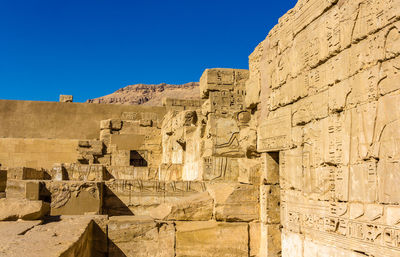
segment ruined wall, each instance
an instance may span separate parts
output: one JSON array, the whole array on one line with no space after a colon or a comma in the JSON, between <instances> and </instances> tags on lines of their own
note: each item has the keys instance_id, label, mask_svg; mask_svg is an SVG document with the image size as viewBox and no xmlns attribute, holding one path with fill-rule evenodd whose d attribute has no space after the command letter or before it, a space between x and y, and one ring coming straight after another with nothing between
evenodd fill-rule
<instances>
[{"instance_id":1,"label":"ruined wall","mask_svg":"<svg viewBox=\"0 0 400 257\"><path fill-rule=\"evenodd\" d=\"M122 105L107 105L95 104L73 103L68 102L64 103L50 102L19 101L7 100L0 100L0 118L1 122L0 131L0 137L7 138L40 138L63 139L99 139L99 133L100 121L108 119L120 119L127 115L132 119L139 121L143 116L148 114L155 115L160 123L165 113L165 107L159 107L132 106Z\"/></svg>"},{"instance_id":2,"label":"ruined wall","mask_svg":"<svg viewBox=\"0 0 400 257\"><path fill-rule=\"evenodd\" d=\"M258 135L257 150L263 153L265 182L260 191L265 193L265 201L261 204L263 225L261 229L268 235L271 225L280 223L282 227L282 256L400 256L400 226L399 155L400 79L399 75L400 55L400 1L390 0L357 0L351 1L339 0L300 0L295 7L282 17L266 38L250 56L250 78L246 84L246 107L253 109L257 121ZM272 212L268 203L275 198L281 202L280 215ZM264 253L270 249L266 246Z\"/></svg>"}]
</instances>

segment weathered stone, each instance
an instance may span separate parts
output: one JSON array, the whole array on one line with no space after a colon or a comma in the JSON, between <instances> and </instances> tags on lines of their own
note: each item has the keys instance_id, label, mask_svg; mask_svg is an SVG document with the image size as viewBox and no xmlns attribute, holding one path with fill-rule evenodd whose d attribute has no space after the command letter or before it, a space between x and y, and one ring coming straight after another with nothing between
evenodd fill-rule
<instances>
[{"instance_id":1,"label":"weathered stone","mask_svg":"<svg viewBox=\"0 0 400 257\"><path fill-rule=\"evenodd\" d=\"M207 189L210 194L214 199L215 203L215 216L216 220L225 221L250 221L259 219L259 195L257 186L249 185L242 185L234 183L212 183L207 185Z\"/></svg>"},{"instance_id":2,"label":"weathered stone","mask_svg":"<svg viewBox=\"0 0 400 257\"><path fill-rule=\"evenodd\" d=\"M7 185L6 192L7 198L18 199L39 200L40 196L40 192L41 184L39 181L21 180L15 180L9 179L11 180L7 180Z\"/></svg>"},{"instance_id":3,"label":"weathered stone","mask_svg":"<svg viewBox=\"0 0 400 257\"><path fill-rule=\"evenodd\" d=\"M231 257L248 256L248 244L249 240L248 231L248 224L244 223L223 223L212 221L199 221L197 222L176 222L176 256L222 256Z\"/></svg>"},{"instance_id":4,"label":"weathered stone","mask_svg":"<svg viewBox=\"0 0 400 257\"><path fill-rule=\"evenodd\" d=\"M49 204L45 202L41 201L34 201L19 199L0 199L0 221L8 221L21 219L26 220L35 220L42 219L45 215L49 214L50 208Z\"/></svg>"},{"instance_id":5,"label":"weathered stone","mask_svg":"<svg viewBox=\"0 0 400 257\"><path fill-rule=\"evenodd\" d=\"M153 256L157 257L166 256L174 256L175 230L174 225L170 223L156 222L151 219L143 217L123 216L118 217L111 217L108 224L109 252L109 256L121 256L122 253L126 256Z\"/></svg>"},{"instance_id":6,"label":"weathered stone","mask_svg":"<svg viewBox=\"0 0 400 257\"><path fill-rule=\"evenodd\" d=\"M46 178L45 175L45 171L43 170L38 170L31 168L21 167L17 167L19 168L9 168L7 173L7 177L8 179L27 180L42 180Z\"/></svg>"},{"instance_id":7,"label":"weathered stone","mask_svg":"<svg viewBox=\"0 0 400 257\"><path fill-rule=\"evenodd\" d=\"M82 215L86 213L102 214L103 184L96 182L84 182L62 181L50 181L46 183L46 192L42 196L51 198L51 215Z\"/></svg>"},{"instance_id":8,"label":"weathered stone","mask_svg":"<svg viewBox=\"0 0 400 257\"><path fill-rule=\"evenodd\" d=\"M60 95L59 98L59 102L73 102L73 96L71 95Z\"/></svg>"},{"instance_id":9,"label":"weathered stone","mask_svg":"<svg viewBox=\"0 0 400 257\"><path fill-rule=\"evenodd\" d=\"M158 220L164 220L187 221L196 221L200 220L206 221L211 219L213 215L214 201L207 192L203 192L198 194L177 200L176 202L162 203L155 208L150 211L150 216Z\"/></svg>"},{"instance_id":10,"label":"weathered stone","mask_svg":"<svg viewBox=\"0 0 400 257\"><path fill-rule=\"evenodd\" d=\"M239 171L238 182L246 184L251 184L256 185L260 184L261 175L262 163L260 159L254 159L240 158L238 161L239 167Z\"/></svg>"}]
</instances>

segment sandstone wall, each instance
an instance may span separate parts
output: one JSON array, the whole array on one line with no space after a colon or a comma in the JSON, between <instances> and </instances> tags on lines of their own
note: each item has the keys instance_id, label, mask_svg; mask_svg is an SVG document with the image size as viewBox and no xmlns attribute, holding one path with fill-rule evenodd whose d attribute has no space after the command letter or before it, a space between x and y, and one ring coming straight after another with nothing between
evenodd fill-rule
<instances>
[{"instance_id":1,"label":"sandstone wall","mask_svg":"<svg viewBox=\"0 0 400 257\"><path fill-rule=\"evenodd\" d=\"M246 106L256 112L252 115L257 119L257 149L266 161L274 155L280 174L265 162L264 168L265 183L260 192L266 192L266 200L261 202L262 224L261 230L268 233L274 223L282 223L282 256L400 256L400 206L399 189L400 178L399 153L400 79L399 73L400 57L400 1L388 0L300 0L295 7L282 17L263 42L259 44L249 58L250 74L246 86ZM276 196L280 201L280 215L271 214L269 203ZM261 249L269 250L268 242L263 242ZM278 186L278 191L270 190L270 186ZM278 220L271 221L271 216Z\"/></svg>"},{"instance_id":2,"label":"sandstone wall","mask_svg":"<svg viewBox=\"0 0 400 257\"><path fill-rule=\"evenodd\" d=\"M0 137L7 138L40 138L63 139L99 139L99 133L100 121L108 119L120 119L124 116L131 116L128 118L139 121L144 116L155 116L155 119L161 121L165 112L165 107L159 107L132 106L120 105L105 105L95 104L73 103L41 102L27 101L0 100L0 118L1 122L0 131Z\"/></svg>"},{"instance_id":3,"label":"sandstone wall","mask_svg":"<svg viewBox=\"0 0 400 257\"><path fill-rule=\"evenodd\" d=\"M78 144L78 140L68 139L43 139L21 138L0 138L0 162L1 166L9 168L18 167L40 168L51 169L55 163L62 163L60 162L69 163L76 162L78 154L76 150Z\"/></svg>"}]
</instances>

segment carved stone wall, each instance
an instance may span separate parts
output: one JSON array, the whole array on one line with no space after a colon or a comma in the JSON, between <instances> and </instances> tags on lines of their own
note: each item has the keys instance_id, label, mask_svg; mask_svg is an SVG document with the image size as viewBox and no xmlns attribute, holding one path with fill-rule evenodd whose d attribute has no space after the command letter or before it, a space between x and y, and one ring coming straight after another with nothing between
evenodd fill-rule
<instances>
[{"instance_id":1,"label":"carved stone wall","mask_svg":"<svg viewBox=\"0 0 400 257\"><path fill-rule=\"evenodd\" d=\"M246 107L256 110L254 116L257 120L257 150L264 153L279 152L280 222L282 226L282 256L400 256L400 243L398 239L400 215L398 183L400 183L398 160L400 154L398 150L400 85L399 74L400 46L400 2L391 0L366 0L346 1L300 0L295 7L282 17L266 38L249 57L250 77L246 84ZM266 178L265 184L274 184L273 180ZM261 209L269 209L268 205L261 203Z\"/></svg>"}]
</instances>

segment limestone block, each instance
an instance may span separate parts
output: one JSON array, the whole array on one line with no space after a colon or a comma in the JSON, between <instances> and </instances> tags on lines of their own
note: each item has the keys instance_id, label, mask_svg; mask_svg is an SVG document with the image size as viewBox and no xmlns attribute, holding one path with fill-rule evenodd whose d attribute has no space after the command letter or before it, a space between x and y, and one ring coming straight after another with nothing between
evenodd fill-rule
<instances>
[{"instance_id":1,"label":"limestone block","mask_svg":"<svg viewBox=\"0 0 400 257\"><path fill-rule=\"evenodd\" d=\"M60 181L64 180L68 180L68 174L63 164L54 164L52 170L52 175L53 180Z\"/></svg>"},{"instance_id":2,"label":"limestone block","mask_svg":"<svg viewBox=\"0 0 400 257\"><path fill-rule=\"evenodd\" d=\"M263 54L264 48L264 44L260 43L249 57L249 67L250 69L249 78L246 82L246 86L245 107L253 109L260 101L261 79L260 67L261 59Z\"/></svg>"},{"instance_id":3,"label":"limestone block","mask_svg":"<svg viewBox=\"0 0 400 257\"><path fill-rule=\"evenodd\" d=\"M203 157L202 164L203 172L203 180L208 181L218 180L229 181L237 181L239 175L238 160L237 158L219 157L209 156L207 157Z\"/></svg>"},{"instance_id":4,"label":"limestone block","mask_svg":"<svg viewBox=\"0 0 400 257\"><path fill-rule=\"evenodd\" d=\"M0 221L6 221L22 219L25 220L34 220L41 219L48 214L50 209L49 204L42 201L33 201L21 199L0 199Z\"/></svg>"},{"instance_id":5,"label":"limestone block","mask_svg":"<svg viewBox=\"0 0 400 257\"><path fill-rule=\"evenodd\" d=\"M391 226L398 226L400 222L400 210L399 206L386 206L385 209L385 224Z\"/></svg>"},{"instance_id":6,"label":"limestone block","mask_svg":"<svg viewBox=\"0 0 400 257\"><path fill-rule=\"evenodd\" d=\"M215 207L215 219L219 221L248 221L259 220L259 191L257 186L249 185L244 185L233 183L211 183L207 185L207 190L214 199Z\"/></svg>"},{"instance_id":7,"label":"limestone block","mask_svg":"<svg viewBox=\"0 0 400 257\"><path fill-rule=\"evenodd\" d=\"M262 152L278 150L289 148L291 145L292 120L291 105L286 107L280 108L278 110L270 112L265 120L262 120L258 128L258 133L257 151Z\"/></svg>"},{"instance_id":8,"label":"limestone block","mask_svg":"<svg viewBox=\"0 0 400 257\"><path fill-rule=\"evenodd\" d=\"M365 203L372 203L377 200L377 196L378 190L377 191L378 183L378 178L376 165L375 161L369 161L364 163L352 165L350 167L350 201L359 201ZM383 195L383 191L379 191L381 197ZM380 198L383 202L386 198ZM392 190L392 188L388 188L387 190Z\"/></svg>"},{"instance_id":9,"label":"limestone block","mask_svg":"<svg viewBox=\"0 0 400 257\"><path fill-rule=\"evenodd\" d=\"M260 231L261 233L259 256L262 257L277 257L282 256L281 240L281 236L280 225L278 224L265 224L261 223ZM292 256L296 256L298 255L294 255Z\"/></svg>"},{"instance_id":10,"label":"limestone block","mask_svg":"<svg viewBox=\"0 0 400 257\"><path fill-rule=\"evenodd\" d=\"M304 249L304 239L302 235L297 234L290 232L286 230L282 230L282 257L290 257L294 256L299 257L306 257L303 255Z\"/></svg>"},{"instance_id":11,"label":"limestone block","mask_svg":"<svg viewBox=\"0 0 400 257\"><path fill-rule=\"evenodd\" d=\"M359 104L375 101L377 99L378 91L379 69L378 65L374 67L363 71L350 78L351 91L348 96L347 103L347 107L353 107Z\"/></svg>"},{"instance_id":12,"label":"limestone block","mask_svg":"<svg viewBox=\"0 0 400 257\"><path fill-rule=\"evenodd\" d=\"M111 215L125 215L146 216L150 216L153 209L157 208L160 204L166 204L167 208L165 210L169 210L169 206L171 206L171 211L182 199L182 203L186 203L185 199L197 195L206 190L204 182L188 181L161 182L154 180L150 181L144 180L112 180L106 182L105 186L103 202L103 208L105 213ZM175 211L180 214L180 210L191 207L184 204ZM204 205L199 204L200 208Z\"/></svg>"},{"instance_id":13,"label":"limestone block","mask_svg":"<svg viewBox=\"0 0 400 257\"><path fill-rule=\"evenodd\" d=\"M112 152L111 163L112 166L129 166L130 164L130 151L124 150L116 150Z\"/></svg>"},{"instance_id":14,"label":"limestone block","mask_svg":"<svg viewBox=\"0 0 400 257\"><path fill-rule=\"evenodd\" d=\"M400 22L396 22L394 25L389 27L389 31L386 32L385 45L385 58L388 58L396 56L400 53L400 48L398 43L400 38Z\"/></svg>"},{"instance_id":15,"label":"limestone block","mask_svg":"<svg viewBox=\"0 0 400 257\"><path fill-rule=\"evenodd\" d=\"M112 119L111 122L111 129L115 131L121 130L122 128L122 121L119 119Z\"/></svg>"},{"instance_id":16,"label":"limestone block","mask_svg":"<svg viewBox=\"0 0 400 257\"><path fill-rule=\"evenodd\" d=\"M111 175L114 179L127 180L135 180L133 179L146 180L151 179L151 171L149 167L143 167L123 166L109 166L111 167L107 167L107 170Z\"/></svg>"},{"instance_id":17,"label":"limestone block","mask_svg":"<svg viewBox=\"0 0 400 257\"><path fill-rule=\"evenodd\" d=\"M220 68L216 69L206 69L200 79L200 91L203 98L208 98L209 91L228 90L233 90L236 85L240 84L244 85L245 82L248 78L249 74L248 70L230 69L225 69Z\"/></svg>"},{"instance_id":18,"label":"limestone block","mask_svg":"<svg viewBox=\"0 0 400 257\"><path fill-rule=\"evenodd\" d=\"M332 136L327 136L328 132L335 132L335 130L329 130L330 121L329 118L326 118L321 120L315 121L306 125L303 130L304 135L303 136L304 143L303 150L303 161L306 168L312 167L314 168L325 163L325 158L330 156L329 147L335 147L340 145L335 142L331 145L329 145L329 138L335 139L335 133L332 133ZM333 152L333 157L335 156L336 152Z\"/></svg>"},{"instance_id":19,"label":"limestone block","mask_svg":"<svg viewBox=\"0 0 400 257\"><path fill-rule=\"evenodd\" d=\"M236 120L231 118L227 118L217 117L213 115L210 115L209 120L211 127L210 131L214 146L213 147L213 156L224 157L232 157L236 158L245 156L245 152L241 148L239 144L239 134L240 130Z\"/></svg>"},{"instance_id":20,"label":"limestone block","mask_svg":"<svg viewBox=\"0 0 400 257\"><path fill-rule=\"evenodd\" d=\"M364 206L364 210L365 210L363 219L366 221L370 222L373 221L377 222L381 221L381 220L383 216L384 208L383 208L384 206L377 204L365 204ZM396 215L391 215L394 216Z\"/></svg>"},{"instance_id":21,"label":"limestone block","mask_svg":"<svg viewBox=\"0 0 400 257\"><path fill-rule=\"evenodd\" d=\"M328 90L321 93L301 100L295 103L293 106L292 114L293 120L292 119L293 126L305 124L313 120L320 119L324 118L328 116Z\"/></svg>"},{"instance_id":22,"label":"limestone block","mask_svg":"<svg viewBox=\"0 0 400 257\"><path fill-rule=\"evenodd\" d=\"M261 183L261 175L262 163L261 159L254 159L240 158L238 159L239 171L238 182L242 183L247 184L257 185Z\"/></svg>"},{"instance_id":23,"label":"limestone block","mask_svg":"<svg viewBox=\"0 0 400 257\"><path fill-rule=\"evenodd\" d=\"M162 203L155 208L150 210L149 215L155 219L160 220L190 221L204 221L211 220L213 215L214 201L207 192L203 192L192 196L179 198L175 201L171 202Z\"/></svg>"},{"instance_id":24,"label":"limestone block","mask_svg":"<svg viewBox=\"0 0 400 257\"><path fill-rule=\"evenodd\" d=\"M257 222L252 222L250 223L249 224L249 250L250 248L249 256L252 257L257 257L261 256L260 253L260 244L263 239L262 240L261 229L261 223Z\"/></svg>"},{"instance_id":25,"label":"limestone block","mask_svg":"<svg viewBox=\"0 0 400 257\"><path fill-rule=\"evenodd\" d=\"M14 199L22 199L35 200L39 200L40 196L40 191L41 185L39 181L17 180L11 179L7 180L6 194L7 198Z\"/></svg>"},{"instance_id":26,"label":"limestone block","mask_svg":"<svg viewBox=\"0 0 400 257\"><path fill-rule=\"evenodd\" d=\"M7 174L7 178L9 179L28 180L41 180L46 179L46 175L44 170L38 170L30 168L24 167L19 167L17 168L9 168Z\"/></svg>"},{"instance_id":27,"label":"limestone block","mask_svg":"<svg viewBox=\"0 0 400 257\"><path fill-rule=\"evenodd\" d=\"M73 102L73 96L71 95L60 95L59 98L59 102Z\"/></svg>"},{"instance_id":28,"label":"limestone block","mask_svg":"<svg viewBox=\"0 0 400 257\"><path fill-rule=\"evenodd\" d=\"M375 125L376 120L377 102L372 102L357 106L357 108L351 110L351 137L350 162L355 163L369 158L372 151L371 147L373 140Z\"/></svg>"},{"instance_id":29,"label":"limestone block","mask_svg":"<svg viewBox=\"0 0 400 257\"><path fill-rule=\"evenodd\" d=\"M285 106L305 97L308 94L307 89L308 85L304 83L306 80L302 74L297 77L289 80L284 84L280 87L272 91L271 96L271 105L270 110L274 110L280 107Z\"/></svg>"},{"instance_id":30,"label":"limestone block","mask_svg":"<svg viewBox=\"0 0 400 257\"><path fill-rule=\"evenodd\" d=\"M330 246L322 244L317 241L310 239L306 238L304 241L304 256L315 257L333 257L331 256L338 257L361 257L366 255L363 253L354 252L353 250L349 250L342 248Z\"/></svg>"},{"instance_id":31,"label":"limestone block","mask_svg":"<svg viewBox=\"0 0 400 257\"><path fill-rule=\"evenodd\" d=\"M183 166L183 164L160 164L159 169L159 180L162 181L175 181L182 180Z\"/></svg>"},{"instance_id":32,"label":"limestone block","mask_svg":"<svg viewBox=\"0 0 400 257\"><path fill-rule=\"evenodd\" d=\"M108 120L101 120L100 123L100 129L102 130L106 130L111 129L111 119L106 119Z\"/></svg>"},{"instance_id":33,"label":"limestone block","mask_svg":"<svg viewBox=\"0 0 400 257\"><path fill-rule=\"evenodd\" d=\"M398 185L400 178L399 174L400 168L400 164L396 161L391 160L389 156L386 156L386 158L379 160L377 168L378 184L378 194L379 202L382 203L392 204L396 204L400 202L400 191Z\"/></svg>"},{"instance_id":34,"label":"limestone block","mask_svg":"<svg viewBox=\"0 0 400 257\"><path fill-rule=\"evenodd\" d=\"M65 164L63 165L68 175L68 179L72 181L103 181L106 177L106 170L104 165L98 164L93 164L87 165L74 163L72 164Z\"/></svg>"},{"instance_id":35,"label":"limestone block","mask_svg":"<svg viewBox=\"0 0 400 257\"><path fill-rule=\"evenodd\" d=\"M284 189L290 189L303 190L303 152L301 148L296 148L294 149L279 152L279 166L280 186Z\"/></svg>"},{"instance_id":36,"label":"limestone block","mask_svg":"<svg viewBox=\"0 0 400 257\"><path fill-rule=\"evenodd\" d=\"M336 165L348 165L351 157L349 153L354 153L353 149L350 148L355 145L364 150L366 146L362 141L366 139L361 140L357 143L352 140L351 135L361 135L360 137L366 138L365 133L353 133L352 130L363 126L365 127L359 130L369 132L370 127L369 126L370 119L361 120L355 124L352 113L348 112L344 112L336 114L330 115L326 121L324 121L328 124L322 124L323 129L325 130L323 134L323 145L324 143L323 152L323 162ZM371 116L375 114L372 106L371 111L372 112ZM328 126L327 128L324 126Z\"/></svg>"},{"instance_id":37,"label":"limestone block","mask_svg":"<svg viewBox=\"0 0 400 257\"><path fill-rule=\"evenodd\" d=\"M82 215L86 213L102 214L102 207L103 187L102 183L96 182L84 182L62 181L46 181L46 190L48 195L43 195L43 197L51 198L51 215Z\"/></svg>"},{"instance_id":38,"label":"limestone block","mask_svg":"<svg viewBox=\"0 0 400 257\"><path fill-rule=\"evenodd\" d=\"M139 123L140 126L143 127L152 127L153 125L153 121L148 119L141 119Z\"/></svg>"},{"instance_id":39,"label":"limestone block","mask_svg":"<svg viewBox=\"0 0 400 257\"><path fill-rule=\"evenodd\" d=\"M329 105L329 112L333 113L336 112L340 112L344 110L345 109L349 93L351 92L350 81L351 80L345 80L335 84L331 87L329 87L328 97Z\"/></svg>"},{"instance_id":40,"label":"limestone block","mask_svg":"<svg viewBox=\"0 0 400 257\"><path fill-rule=\"evenodd\" d=\"M260 188L260 217L262 222L266 224L279 224L280 222L280 194L281 194L279 185L261 185Z\"/></svg>"},{"instance_id":41,"label":"limestone block","mask_svg":"<svg viewBox=\"0 0 400 257\"><path fill-rule=\"evenodd\" d=\"M164 257L174 256L174 247L175 229L173 224L157 222L145 217L123 216L116 216L114 217L110 217L108 225L109 251L109 256L121 256L122 253L125 256L147 256Z\"/></svg>"},{"instance_id":42,"label":"limestone block","mask_svg":"<svg viewBox=\"0 0 400 257\"><path fill-rule=\"evenodd\" d=\"M378 85L378 90L380 95L385 95L392 92L397 90L400 89L400 57L396 58L382 63L380 70L380 79Z\"/></svg>"},{"instance_id":43,"label":"limestone block","mask_svg":"<svg viewBox=\"0 0 400 257\"><path fill-rule=\"evenodd\" d=\"M211 221L201 221L197 222L176 222L176 256L202 256L207 257L216 256L233 257L248 256L249 253L248 248L249 239L248 232L248 224L244 223L226 223Z\"/></svg>"}]
</instances>

